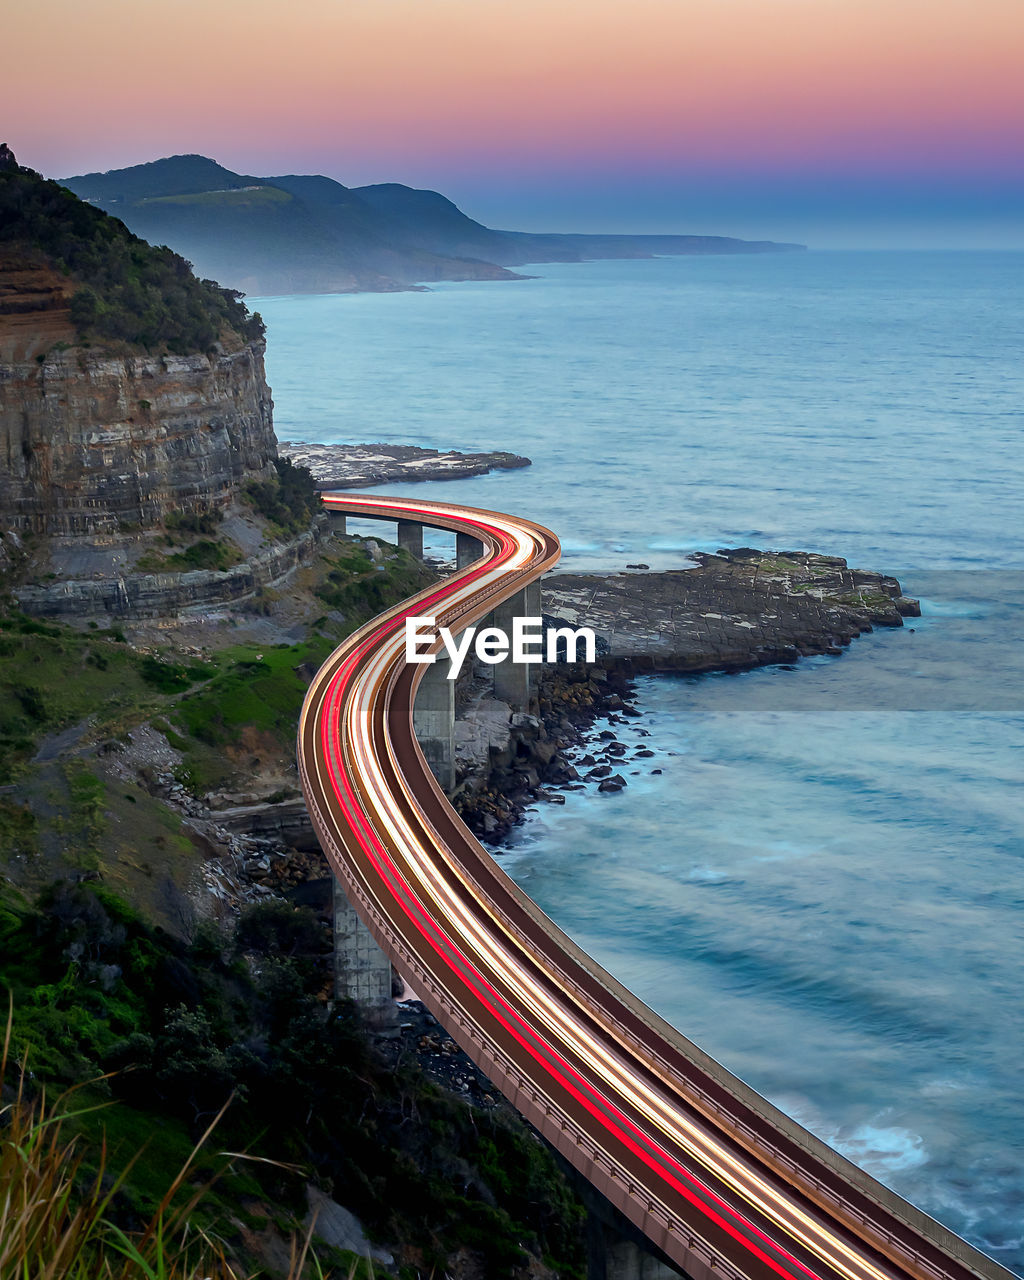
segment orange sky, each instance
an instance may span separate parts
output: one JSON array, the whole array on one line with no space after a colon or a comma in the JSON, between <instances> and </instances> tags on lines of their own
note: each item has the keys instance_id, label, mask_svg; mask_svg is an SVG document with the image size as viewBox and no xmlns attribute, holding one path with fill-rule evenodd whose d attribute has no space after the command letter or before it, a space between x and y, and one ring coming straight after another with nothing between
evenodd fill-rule
<instances>
[{"instance_id":1,"label":"orange sky","mask_svg":"<svg viewBox=\"0 0 1024 1280\"><path fill-rule=\"evenodd\" d=\"M350 182L396 179L416 182L472 170L563 176L622 173L649 175L795 173L1021 178L1024 147L1024 0L543 0L244 0L50 0L44 11L24 3L4 17L4 45L18 56L6 61L0 91L0 130L24 161L52 175L113 167L184 151L201 151L236 169L262 173L315 169Z\"/></svg>"}]
</instances>

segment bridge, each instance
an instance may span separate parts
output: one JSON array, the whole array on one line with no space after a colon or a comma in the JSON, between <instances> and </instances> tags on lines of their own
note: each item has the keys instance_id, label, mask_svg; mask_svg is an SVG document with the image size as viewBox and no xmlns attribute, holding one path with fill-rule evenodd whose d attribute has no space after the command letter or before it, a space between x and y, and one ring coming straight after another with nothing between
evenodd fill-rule
<instances>
[{"instance_id":1,"label":"bridge","mask_svg":"<svg viewBox=\"0 0 1024 1280\"><path fill-rule=\"evenodd\" d=\"M416 740L413 708L424 673L435 668L405 661L405 618L428 615L455 632L480 621L555 565L561 550L553 533L525 519L448 504L381 497L325 495L329 511L451 530L463 538L457 572L362 626L329 657L311 684L299 721L298 768L314 828L351 905L436 1018L517 1109L565 1159L662 1256L694 1280L1011 1280L1011 1273L851 1164L770 1104L656 1015L570 940L510 879L456 817Z\"/></svg>"}]
</instances>

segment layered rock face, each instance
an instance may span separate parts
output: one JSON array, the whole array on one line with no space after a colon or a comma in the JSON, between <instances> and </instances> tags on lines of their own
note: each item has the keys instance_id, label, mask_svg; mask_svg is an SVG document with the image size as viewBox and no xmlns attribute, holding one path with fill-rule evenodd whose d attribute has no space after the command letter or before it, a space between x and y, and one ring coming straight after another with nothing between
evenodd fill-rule
<instances>
[{"instance_id":1,"label":"layered rock face","mask_svg":"<svg viewBox=\"0 0 1024 1280\"><path fill-rule=\"evenodd\" d=\"M9 528L51 535L105 534L158 524L171 512L202 513L227 507L243 481L267 472L276 453L270 392L265 382L262 341L217 355L159 356L101 354L59 343L43 357L0 362L0 509Z\"/></svg>"}]
</instances>

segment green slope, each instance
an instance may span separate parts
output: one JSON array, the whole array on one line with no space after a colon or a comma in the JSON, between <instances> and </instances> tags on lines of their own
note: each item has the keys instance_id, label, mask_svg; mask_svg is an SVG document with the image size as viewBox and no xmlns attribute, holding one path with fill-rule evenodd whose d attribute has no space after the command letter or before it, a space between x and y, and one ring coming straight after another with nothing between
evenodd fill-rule
<instances>
[{"instance_id":1,"label":"green slope","mask_svg":"<svg viewBox=\"0 0 1024 1280\"><path fill-rule=\"evenodd\" d=\"M0 246L8 246L19 257L49 265L71 281L71 319L83 340L123 342L149 350L166 350L179 354L212 349L228 328L247 340L263 336L262 321L250 315L237 296L193 275L189 263L166 247L154 247L130 232L121 221L19 163L5 143L0 148Z\"/></svg>"}]
</instances>

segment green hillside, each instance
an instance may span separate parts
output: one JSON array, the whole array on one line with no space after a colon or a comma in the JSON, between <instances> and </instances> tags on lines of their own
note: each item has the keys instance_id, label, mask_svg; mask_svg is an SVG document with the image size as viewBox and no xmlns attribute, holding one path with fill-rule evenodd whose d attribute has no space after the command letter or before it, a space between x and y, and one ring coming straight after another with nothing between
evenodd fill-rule
<instances>
[{"instance_id":1,"label":"green hillside","mask_svg":"<svg viewBox=\"0 0 1024 1280\"><path fill-rule=\"evenodd\" d=\"M242 188L203 192L149 197L138 202L142 205L173 204L185 206L190 205L210 205L232 207L254 207L264 204L287 204L293 199L288 193L277 188L268 186L252 186Z\"/></svg>"},{"instance_id":2,"label":"green hillside","mask_svg":"<svg viewBox=\"0 0 1024 1280\"><path fill-rule=\"evenodd\" d=\"M234 173L206 157L191 154L180 155L104 173L94 172L69 180L68 184L84 199L103 206L120 203L127 204L156 196L188 194L245 186L250 180Z\"/></svg>"},{"instance_id":3,"label":"green hillside","mask_svg":"<svg viewBox=\"0 0 1024 1280\"><path fill-rule=\"evenodd\" d=\"M0 146L0 246L8 245L48 263L71 283L71 318L82 340L124 342L148 350L182 354L213 349L227 328L247 340L263 336L260 316L250 314L237 293L196 278L189 262L167 247L154 247L132 233L120 220L81 200L66 188L19 163L5 143Z\"/></svg>"}]
</instances>

